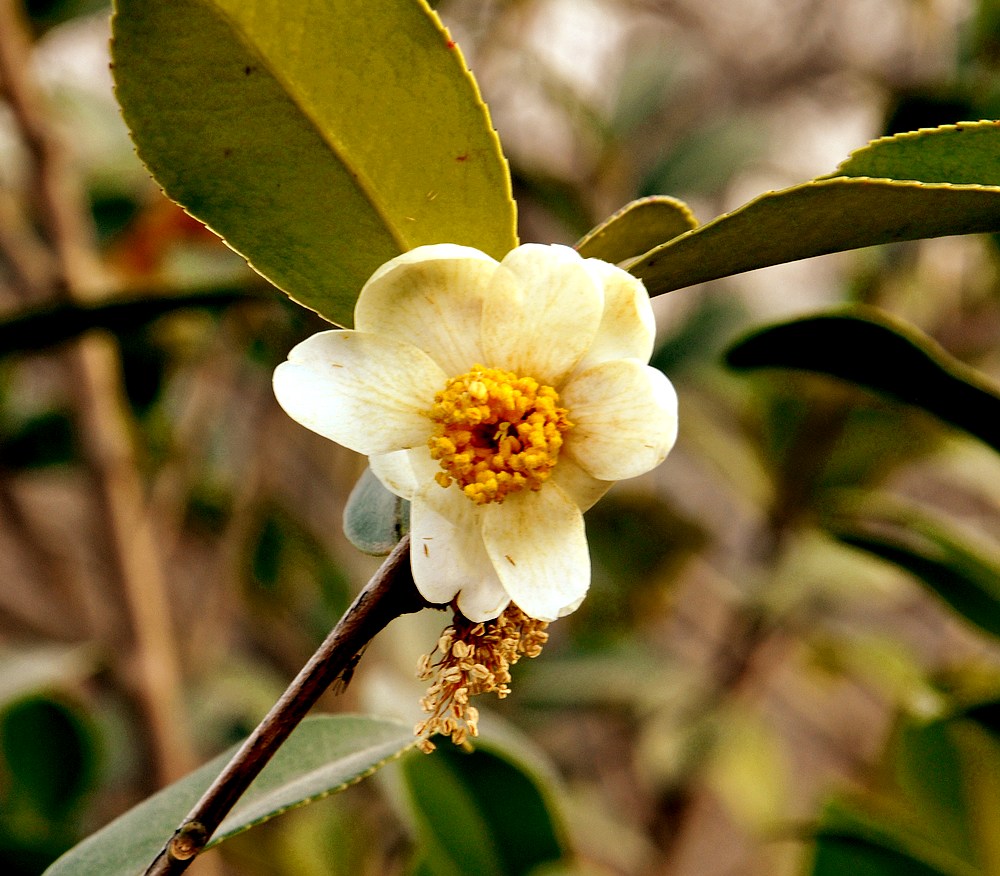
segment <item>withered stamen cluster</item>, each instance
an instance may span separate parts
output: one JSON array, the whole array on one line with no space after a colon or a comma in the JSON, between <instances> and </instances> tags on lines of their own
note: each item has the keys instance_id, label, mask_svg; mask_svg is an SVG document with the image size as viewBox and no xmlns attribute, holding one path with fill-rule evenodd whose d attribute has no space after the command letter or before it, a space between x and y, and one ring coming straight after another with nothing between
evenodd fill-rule
<instances>
[{"instance_id":1,"label":"withered stamen cluster","mask_svg":"<svg viewBox=\"0 0 1000 876\"><path fill-rule=\"evenodd\" d=\"M531 618L511 603L497 619L482 623L472 623L456 612L453 623L445 629L434 651L419 660L418 673L421 680L435 679L420 704L430 716L416 725L414 733L420 738L420 749L430 753L435 747L428 737L437 734L450 736L455 744L462 745L468 737L478 735L478 709L468 703L471 696L494 692L501 700L510 693L510 667L523 656L537 657L548 638L547 623Z\"/></svg>"}]
</instances>

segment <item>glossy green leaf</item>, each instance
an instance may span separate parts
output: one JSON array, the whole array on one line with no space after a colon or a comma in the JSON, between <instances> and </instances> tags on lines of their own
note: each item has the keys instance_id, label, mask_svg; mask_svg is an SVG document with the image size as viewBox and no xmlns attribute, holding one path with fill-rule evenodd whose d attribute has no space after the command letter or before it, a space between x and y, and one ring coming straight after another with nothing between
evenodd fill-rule
<instances>
[{"instance_id":1,"label":"glossy green leaf","mask_svg":"<svg viewBox=\"0 0 1000 876\"><path fill-rule=\"evenodd\" d=\"M272 283L334 322L349 326L359 289L377 267L401 252L422 244L450 242L474 246L499 259L517 243L509 175L485 107L458 48L424 0L343 0L337 3L276 3L265 0L117 0L113 27L116 92L139 153L168 195L213 229Z\"/></svg>"},{"instance_id":2,"label":"glossy green leaf","mask_svg":"<svg viewBox=\"0 0 1000 876\"><path fill-rule=\"evenodd\" d=\"M897 241L960 234L1000 231L1000 122L981 122L930 130L880 140L855 153L834 175L761 196L734 211L660 245L628 263L627 269L643 280L651 295L762 267L844 250ZM859 174L866 171L894 174L893 178L870 178Z\"/></svg>"},{"instance_id":3,"label":"glossy green leaf","mask_svg":"<svg viewBox=\"0 0 1000 876\"><path fill-rule=\"evenodd\" d=\"M413 745L412 730L395 722L356 716L338 715L307 718L289 738L224 821L211 841L212 846L294 807L336 793L368 775ZM143 871L233 754L234 748L136 806L64 855L45 872L49 876L132 876Z\"/></svg>"},{"instance_id":4,"label":"glossy green leaf","mask_svg":"<svg viewBox=\"0 0 1000 876\"><path fill-rule=\"evenodd\" d=\"M674 198L666 196L650 196L629 203L593 229L574 246L586 258L597 258L614 264L637 256L667 241L696 227L698 223L686 204Z\"/></svg>"},{"instance_id":5,"label":"glossy green leaf","mask_svg":"<svg viewBox=\"0 0 1000 876\"><path fill-rule=\"evenodd\" d=\"M911 505L881 497L877 500L869 499L853 506L847 505L827 515L824 526L840 541L866 551L898 566L913 575L958 613L984 631L1000 637L1000 546L972 536L938 520L929 513Z\"/></svg>"},{"instance_id":6,"label":"glossy green leaf","mask_svg":"<svg viewBox=\"0 0 1000 876\"><path fill-rule=\"evenodd\" d=\"M377 556L386 556L409 529L409 503L390 492L372 472L370 468L366 468L349 495L344 512L344 532L349 541L362 552Z\"/></svg>"},{"instance_id":7,"label":"glossy green leaf","mask_svg":"<svg viewBox=\"0 0 1000 876\"><path fill-rule=\"evenodd\" d=\"M727 364L738 369L789 368L816 372L844 379L916 406L1000 449L1000 389L974 370L962 364L919 330L871 308L854 308L849 311L821 314L767 327L738 342L727 352Z\"/></svg>"},{"instance_id":8,"label":"glossy green leaf","mask_svg":"<svg viewBox=\"0 0 1000 876\"><path fill-rule=\"evenodd\" d=\"M415 754L401 762L406 794L424 851L421 866L437 876L527 876L538 868L557 863L563 856L562 828L543 779L526 761L513 755L510 750L476 739L474 751L467 752L444 740L432 755Z\"/></svg>"}]
</instances>

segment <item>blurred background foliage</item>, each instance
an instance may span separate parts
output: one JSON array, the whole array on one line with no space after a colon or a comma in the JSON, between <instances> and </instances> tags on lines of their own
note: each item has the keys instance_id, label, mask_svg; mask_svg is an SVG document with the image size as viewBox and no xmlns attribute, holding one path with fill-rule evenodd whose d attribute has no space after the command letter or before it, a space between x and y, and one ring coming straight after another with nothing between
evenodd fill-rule
<instances>
[{"instance_id":1,"label":"blurred background foliage","mask_svg":"<svg viewBox=\"0 0 1000 876\"><path fill-rule=\"evenodd\" d=\"M587 516L594 566L592 593L578 612L555 625L543 657L517 665L511 698L481 705L504 748L417 756L344 793L232 840L191 868L201 874L576 872L598 874L995 873L1000 866L1000 649L1000 463L994 450L913 407L819 375L727 369L723 354L752 328L838 303L873 304L920 328L961 361L995 378L1000 370L1000 278L997 239L945 238L841 254L725 279L656 299L661 338L653 361L676 383L681 399L681 440L660 470L617 487ZM31 0L19 9L34 41L30 71L42 91L38 108L69 148L99 257L99 292L84 304L65 301L51 283L37 182L16 113L0 103L0 864L6 874L34 874L80 837L249 732L377 566L342 537L342 507L364 461L288 421L271 397L270 373L294 343L322 327L319 319L272 293L228 249L162 197L135 158L113 100L107 69L107 6L95 0ZM748 0L734 5L682 0L442 0L434 5L460 43L478 79L511 163L523 241L572 242L627 201L653 192L681 197L703 222L761 192L819 176L875 135L1000 115L1000 2L992 0ZM142 527L154 549L147 592L127 594L109 539L79 378L66 351L82 331L113 353L128 460L141 476ZM417 719L416 658L430 649L447 618L430 612L399 620L370 647L349 690L323 707Z\"/></svg>"}]
</instances>

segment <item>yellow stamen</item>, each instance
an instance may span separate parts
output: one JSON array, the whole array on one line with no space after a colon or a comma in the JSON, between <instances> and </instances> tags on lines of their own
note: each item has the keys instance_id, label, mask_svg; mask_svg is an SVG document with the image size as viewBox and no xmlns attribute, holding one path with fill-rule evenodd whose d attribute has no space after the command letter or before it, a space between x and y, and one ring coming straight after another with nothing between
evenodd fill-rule
<instances>
[{"instance_id":1,"label":"yellow stamen","mask_svg":"<svg viewBox=\"0 0 1000 876\"><path fill-rule=\"evenodd\" d=\"M420 705L430 716L416 725L415 733L419 738L419 747L427 753L435 749L430 737L436 734L448 736L459 745L478 735L478 710L469 704L469 697L492 692L502 699L510 693L510 669L522 656L537 657L548 637L547 623L529 617L511 603L497 619L481 623L472 623L456 612L453 622L439 639L435 651L421 658L418 665L419 678L434 681Z\"/></svg>"},{"instance_id":2,"label":"yellow stamen","mask_svg":"<svg viewBox=\"0 0 1000 876\"><path fill-rule=\"evenodd\" d=\"M436 395L434 405L428 414L435 424L435 432L428 442L432 458L438 460L442 469L436 476L437 482L446 487L455 482L475 504L502 502L505 496L523 489L539 490L557 462L564 435L572 426L565 408L559 407L557 391L529 377L520 377L512 372L475 365L471 371L449 380L444 389Z\"/></svg>"}]
</instances>

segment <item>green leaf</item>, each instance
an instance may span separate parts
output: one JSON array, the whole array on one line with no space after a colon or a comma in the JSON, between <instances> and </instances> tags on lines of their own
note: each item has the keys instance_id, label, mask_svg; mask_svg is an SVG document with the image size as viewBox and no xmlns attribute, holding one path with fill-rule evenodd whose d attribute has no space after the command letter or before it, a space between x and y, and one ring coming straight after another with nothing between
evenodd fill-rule
<instances>
[{"instance_id":1,"label":"green leaf","mask_svg":"<svg viewBox=\"0 0 1000 876\"><path fill-rule=\"evenodd\" d=\"M0 857L7 873L38 873L79 839L80 806L93 789L97 776L101 740L89 715L68 697L34 692L6 702L0 707ZM35 654L43 663L38 667L26 667L27 657L19 668L17 659L3 659L4 668L19 677L5 679L8 692L23 686L48 688L66 683L66 676L79 674L67 665L71 655L67 652L59 660L53 649L36 649Z\"/></svg>"},{"instance_id":2,"label":"green leaf","mask_svg":"<svg viewBox=\"0 0 1000 876\"><path fill-rule=\"evenodd\" d=\"M840 541L868 552L900 567L916 577L954 610L981 629L1000 637L1000 546L983 541L944 523L917 507L879 496L854 505L844 505L828 514L824 522L827 529Z\"/></svg>"},{"instance_id":3,"label":"green leaf","mask_svg":"<svg viewBox=\"0 0 1000 876\"><path fill-rule=\"evenodd\" d=\"M854 154L834 175L775 192L768 192L736 210L662 244L630 262L627 269L643 280L651 296L753 269L829 253L890 242L949 235L1000 231L1000 122L980 122L918 132L881 140ZM898 173L900 178L878 179L857 175L864 170Z\"/></svg>"},{"instance_id":4,"label":"green leaf","mask_svg":"<svg viewBox=\"0 0 1000 876\"><path fill-rule=\"evenodd\" d=\"M0 431L0 464L12 471L39 468L75 462L78 456L72 422L67 414L57 411L47 411L21 422L13 429Z\"/></svg>"},{"instance_id":5,"label":"green leaf","mask_svg":"<svg viewBox=\"0 0 1000 876\"><path fill-rule=\"evenodd\" d=\"M853 308L849 311L821 314L767 327L738 342L727 353L726 362L738 369L789 368L816 372L847 380L922 409L1000 449L1000 390L983 376L954 358L927 336L911 326L872 308Z\"/></svg>"},{"instance_id":6,"label":"green leaf","mask_svg":"<svg viewBox=\"0 0 1000 876\"><path fill-rule=\"evenodd\" d=\"M390 492L367 466L349 495L344 512L344 532L349 541L362 552L376 556L387 556L409 529L409 503Z\"/></svg>"},{"instance_id":7,"label":"green leaf","mask_svg":"<svg viewBox=\"0 0 1000 876\"><path fill-rule=\"evenodd\" d=\"M225 819L209 845L215 845L289 809L336 793L365 777L413 745L412 729L393 722L357 716L338 715L307 718L293 733ZM144 801L69 851L46 871L47 876L132 876L142 872L235 752L234 748Z\"/></svg>"},{"instance_id":8,"label":"green leaf","mask_svg":"<svg viewBox=\"0 0 1000 876\"><path fill-rule=\"evenodd\" d=\"M147 295L140 298L128 298L105 300L95 304L63 303L28 309L0 319L0 356L45 348L68 340L92 329L104 329L120 334L132 333L158 318L172 312L195 309L218 310L248 301L264 299L243 286L193 290L179 294Z\"/></svg>"},{"instance_id":9,"label":"green leaf","mask_svg":"<svg viewBox=\"0 0 1000 876\"><path fill-rule=\"evenodd\" d=\"M113 53L117 95L139 153L167 194L218 233L265 277L295 299L336 323L350 325L357 294L376 268L399 253L422 244L449 242L474 246L499 259L516 245L515 216L508 171L487 111L458 48L424 0L343 0L337 3L277 4L263 0L117 0L113 29Z\"/></svg>"},{"instance_id":10,"label":"green leaf","mask_svg":"<svg viewBox=\"0 0 1000 876\"><path fill-rule=\"evenodd\" d=\"M474 751L467 752L444 740L432 755L415 754L401 762L407 796L424 848L422 867L437 876L526 876L537 868L559 862L563 856L561 826L542 778L527 762L491 742L476 739Z\"/></svg>"},{"instance_id":11,"label":"green leaf","mask_svg":"<svg viewBox=\"0 0 1000 876\"><path fill-rule=\"evenodd\" d=\"M863 177L950 184L1000 186L1000 121L981 121L920 130L881 138L854 152L829 177Z\"/></svg>"},{"instance_id":12,"label":"green leaf","mask_svg":"<svg viewBox=\"0 0 1000 876\"><path fill-rule=\"evenodd\" d=\"M995 873L1000 862L1000 740L997 736L997 701L990 701L960 708L945 716L929 720L903 715L885 753L889 785L880 793L849 800L835 800L826 807L817 830L813 876L838 876L842 873L880 876L945 874L949 876L978 876Z\"/></svg>"},{"instance_id":13,"label":"green leaf","mask_svg":"<svg viewBox=\"0 0 1000 876\"><path fill-rule=\"evenodd\" d=\"M962 876L983 876L978 869L925 835L919 826L910 822L904 811L893 805L862 805L836 801L827 806L816 834L815 856L810 876Z\"/></svg>"},{"instance_id":14,"label":"green leaf","mask_svg":"<svg viewBox=\"0 0 1000 876\"><path fill-rule=\"evenodd\" d=\"M891 757L895 781L907 804L919 813L923 822L931 827L942 843L966 860L975 860L964 791L964 772L968 767L961 750L955 743L952 722L948 720L918 721L913 719L904 721L897 734Z\"/></svg>"},{"instance_id":15,"label":"green leaf","mask_svg":"<svg viewBox=\"0 0 1000 876\"><path fill-rule=\"evenodd\" d=\"M982 876L979 872L971 868L957 868L946 866L934 866L904 853L864 838L823 833L817 838L811 876L903 876Z\"/></svg>"},{"instance_id":16,"label":"green leaf","mask_svg":"<svg viewBox=\"0 0 1000 876\"><path fill-rule=\"evenodd\" d=\"M630 202L585 235L574 247L586 258L597 258L614 264L639 255L698 226L697 221L686 204L674 198L666 196L651 196Z\"/></svg>"},{"instance_id":17,"label":"green leaf","mask_svg":"<svg viewBox=\"0 0 1000 876\"><path fill-rule=\"evenodd\" d=\"M28 809L45 821L56 821L65 817L90 787L95 776L98 744L94 728L81 711L67 702L44 695L34 695L9 703L0 713L0 746L5 782L0 801L15 809Z\"/></svg>"}]
</instances>

